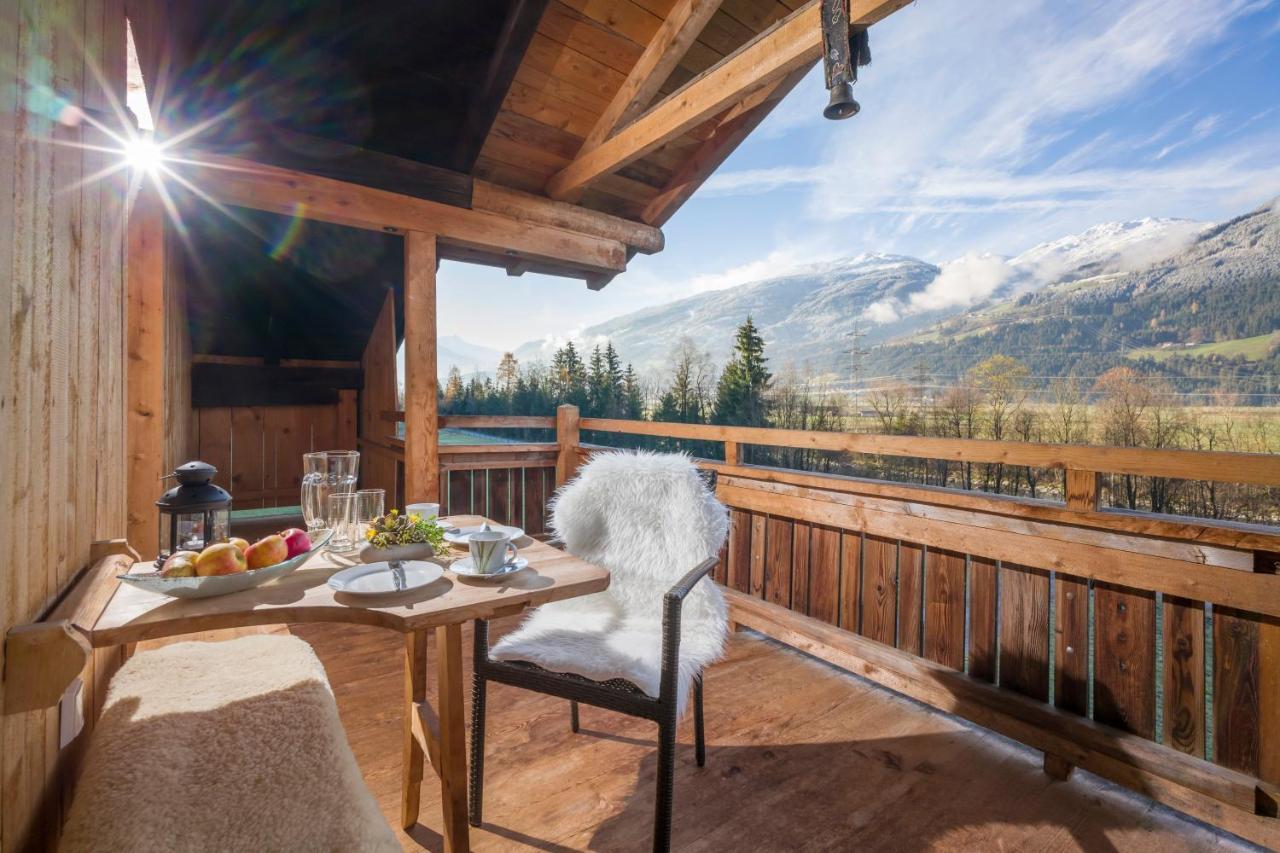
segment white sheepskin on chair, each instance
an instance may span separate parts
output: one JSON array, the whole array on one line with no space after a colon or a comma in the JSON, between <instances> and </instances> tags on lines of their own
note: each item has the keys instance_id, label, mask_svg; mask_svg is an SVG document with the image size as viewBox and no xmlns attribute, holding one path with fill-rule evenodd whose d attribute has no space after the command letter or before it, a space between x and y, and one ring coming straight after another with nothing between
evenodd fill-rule
<instances>
[{"instance_id":1,"label":"white sheepskin on chair","mask_svg":"<svg viewBox=\"0 0 1280 853\"><path fill-rule=\"evenodd\" d=\"M400 846L364 781L347 741L321 662L306 642L290 636L254 635L223 642L183 642L137 654L112 679L106 704L94 731L61 841L61 851L400 851Z\"/></svg>"},{"instance_id":2,"label":"white sheepskin on chair","mask_svg":"<svg viewBox=\"0 0 1280 853\"><path fill-rule=\"evenodd\" d=\"M544 605L534 610L516 630L502 638L491 651L495 659L531 662L551 671L573 673L596 681L623 678L657 699L660 690L663 598L672 585L704 560L718 554L728 532L728 512L712 494L688 456L637 451L598 453L560 493L553 503L552 529L569 553L608 569L612 576L609 590L589 596ZM727 607L719 590L708 580L697 584L683 602L677 706L682 715L693 678L722 655L727 629Z\"/></svg>"}]
</instances>

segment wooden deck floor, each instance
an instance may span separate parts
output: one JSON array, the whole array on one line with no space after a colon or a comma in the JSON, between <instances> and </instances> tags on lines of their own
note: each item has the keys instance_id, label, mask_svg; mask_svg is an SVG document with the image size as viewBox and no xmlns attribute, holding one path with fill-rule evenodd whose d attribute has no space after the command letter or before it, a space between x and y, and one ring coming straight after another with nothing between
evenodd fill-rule
<instances>
[{"instance_id":1,"label":"wooden deck floor","mask_svg":"<svg viewBox=\"0 0 1280 853\"><path fill-rule=\"evenodd\" d=\"M1227 837L1078 772L1069 782L1053 782L1040 769L1040 755L913 703L753 634L741 632L732 639L727 660L711 669L707 678L708 760L704 769L695 767L689 726L682 730L676 785L675 849L683 851L901 850L1160 851L1247 849ZM485 827L471 833L475 850L648 850L655 766L654 725L584 706L581 734L570 733L567 703L495 684L491 689ZM401 722L401 642L398 636L374 629L296 626L291 631L312 643L326 665L356 757L389 822L397 823ZM441 850L437 789L430 774L423 787L422 824L400 837L407 850Z\"/></svg>"}]
</instances>

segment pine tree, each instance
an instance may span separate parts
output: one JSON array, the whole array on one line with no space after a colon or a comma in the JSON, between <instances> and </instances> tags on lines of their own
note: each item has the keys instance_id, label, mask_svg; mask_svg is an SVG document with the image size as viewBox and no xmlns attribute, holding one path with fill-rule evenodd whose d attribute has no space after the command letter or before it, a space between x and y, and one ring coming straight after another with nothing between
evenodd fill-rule
<instances>
[{"instance_id":1,"label":"pine tree","mask_svg":"<svg viewBox=\"0 0 1280 853\"><path fill-rule=\"evenodd\" d=\"M764 342L750 316L738 327L733 354L720 379L712 420L717 424L751 426L765 426L767 413L765 395L771 384L772 376L767 367Z\"/></svg>"},{"instance_id":2,"label":"pine tree","mask_svg":"<svg viewBox=\"0 0 1280 853\"><path fill-rule=\"evenodd\" d=\"M624 404L621 416L628 419L644 419L644 402L638 378L632 366L629 362L622 379L622 386L623 392L622 397Z\"/></svg>"},{"instance_id":3,"label":"pine tree","mask_svg":"<svg viewBox=\"0 0 1280 853\"><path fill-rule=\"evenodd\" d=\"M568 403L585 408L587 398L586 385L586 367L571 340L555 353L552 364L552 395L554 404Z\"/></svg>"},{"instance_id":4,"label":"pine tree","mask_svg":"<svg viewBox=\"0 0 1280 853\"><path fill-rule=\"evenodd\" d=\"M593 348L587 380L588 400L585 415L600 417L611 417L610 410L612 398L605 357L601 349L598 345Z\"/></svg>"}]
</instances>

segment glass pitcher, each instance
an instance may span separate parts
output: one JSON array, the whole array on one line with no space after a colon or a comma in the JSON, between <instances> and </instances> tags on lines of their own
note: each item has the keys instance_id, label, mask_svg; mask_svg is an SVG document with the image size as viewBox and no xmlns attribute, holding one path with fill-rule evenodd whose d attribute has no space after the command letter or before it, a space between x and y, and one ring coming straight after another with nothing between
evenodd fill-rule
<instances>
[{"instance_id":1,"label":"glass pitcher","mask_svg":"<svg viewBox=\"0 0 1280 853\"><path fill-rule=\"evenodd\" d=\"M328 526L328 498L333 493L354 492L358 477L359 455L358 451L318 451L304 454L304 467L301 490L303 515L309 532L321 530Z\"/></svg>"}]
</instances>

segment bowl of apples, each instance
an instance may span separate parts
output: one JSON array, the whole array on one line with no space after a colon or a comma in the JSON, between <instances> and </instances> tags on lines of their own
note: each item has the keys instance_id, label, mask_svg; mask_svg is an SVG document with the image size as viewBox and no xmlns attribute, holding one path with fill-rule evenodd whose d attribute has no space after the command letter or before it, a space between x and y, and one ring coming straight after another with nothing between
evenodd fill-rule
<instances>
[{"instance_id":1,"label":"bowl of apples","mask_svg":"<svg viewBox=\"0 0 1280 853\"><path fill-rule=\"evenodd\" d=\"M174 598L192 599L224 595L259 586L290 574L325 545L332 534L331 530L325 531L315 542L303 530L292 528L251 543L234 536L226 542L211 544L198 553L191 551L178 551L168 557L158 571L118 575L119 580L144 589Z\"/></svg>"}]
</instances>

